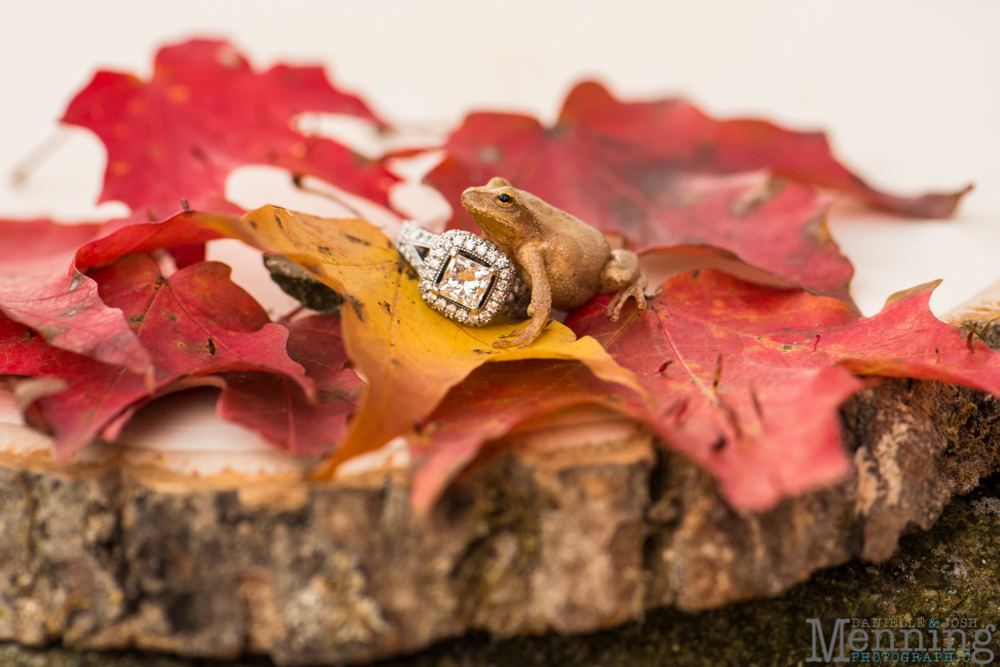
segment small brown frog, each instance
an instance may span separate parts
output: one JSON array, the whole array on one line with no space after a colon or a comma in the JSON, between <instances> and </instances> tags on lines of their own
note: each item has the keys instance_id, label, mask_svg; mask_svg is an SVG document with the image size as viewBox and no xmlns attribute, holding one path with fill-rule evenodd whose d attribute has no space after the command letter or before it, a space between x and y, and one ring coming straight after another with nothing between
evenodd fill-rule
<instances>
[{"instance_id":1,"label":"small brown frog","mask_svg":"<svg viewBox=\"0 0 1000 667\"><path fill-rule=\"evenodd\" d=\"M599 231L566 212L555 208L530 193L513 188L504 178L494 177L486 186L468 188L463 192L462 203L488 239L494 243L514 261L520 277L531 287L532 293L528 314L531 319L527 327L512 339L494 342L495 347L528 346L539 336L549 320L552 308L569 310L584 304L596 294L617 292L605 311L612 320L617 320L627 299L634 296L639 309L647 308L643 290L647 282L635 254L626 250L611 250L605 238Z\"/></svg>"}]
</instances>

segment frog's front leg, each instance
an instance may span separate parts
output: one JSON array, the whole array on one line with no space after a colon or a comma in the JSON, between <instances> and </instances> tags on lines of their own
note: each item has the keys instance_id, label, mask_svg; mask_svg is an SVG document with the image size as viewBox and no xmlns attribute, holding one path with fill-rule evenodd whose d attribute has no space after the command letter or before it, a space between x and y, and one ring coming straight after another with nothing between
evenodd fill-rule
<instances>
[{"instance_id":1,"label":"frog's front leg","mask_svg":"<svg viewBox=\"0 0 1000 667\"><path fill-rule=\"evenodd\" d=\"M632 252L622 249L612 250L611 256L601 271L599 293L617 292L606 308L606 314L613 320L618 320L622 309L628 298L632 297L636 299L638 309L643 311L647 306L643 290L647 284L647 280L639 263L638 257Z\"/></svg>"},{"instance_id":2,"label":"frog's front leg","mask_svg":"<svg viewBox=\"0 0 1000 667\"><path fill-rule=\"evenodd\" d=\"M531 319L527 327L522 331L514 330L511 335L517 334L515 338L504 340L499 340L493 343L493 347L526 347L536 340L548 322L551 314L551 289L545 269L543 250L535 248L526 248L518 252L517 261L527 272L531 279L531 301L527 311Z\"/></svg>"}]
</instances>

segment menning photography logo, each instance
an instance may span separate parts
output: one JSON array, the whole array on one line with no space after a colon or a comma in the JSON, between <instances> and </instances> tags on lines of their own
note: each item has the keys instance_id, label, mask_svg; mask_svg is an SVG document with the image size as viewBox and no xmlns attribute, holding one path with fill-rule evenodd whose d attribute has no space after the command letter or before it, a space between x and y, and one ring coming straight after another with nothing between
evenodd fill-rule
<instances>
[{"instance_id":1,"label":"menning photography logo","mask_svg":"<svg viewBox=\"0 0 1000 667\"><path fill-rule=\"evenodd\" d=\"M836 620L829 636L824 635L819 619L806 619L811 628L811 654L804 662L878 664L923 663L939 664L964 663L985 665L993 663L995 653L989 648L995 627L992 623L981 627L977 619L956 618L940 621L935 619L867 618L842 618ZM845 629L851 628L845 639Z\"/></svg>"}]
</instances>

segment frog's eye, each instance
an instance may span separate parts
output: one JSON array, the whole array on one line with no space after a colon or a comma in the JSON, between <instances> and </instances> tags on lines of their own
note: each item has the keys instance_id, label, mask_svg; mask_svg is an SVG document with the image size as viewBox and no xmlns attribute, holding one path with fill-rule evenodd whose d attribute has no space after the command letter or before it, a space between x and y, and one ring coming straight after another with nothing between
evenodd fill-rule
<instances>
[{"instance_id":1,"label":"frog's eye","mask_svg":"<svg viewBox=\"0 0 1000 667\"><path fill-rule=\"evenodd\" d=\"M497 196L498 201L504 204L509 204L513 202L513 197L506 193L502 193Z\"/></svg>"}]
</instances>

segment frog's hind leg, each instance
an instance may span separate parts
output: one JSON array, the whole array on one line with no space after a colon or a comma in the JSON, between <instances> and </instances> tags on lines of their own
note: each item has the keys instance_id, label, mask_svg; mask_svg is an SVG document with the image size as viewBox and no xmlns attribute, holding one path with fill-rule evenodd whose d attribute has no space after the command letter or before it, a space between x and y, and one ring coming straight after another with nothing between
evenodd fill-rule
<instances>
[{"instance_id":1,"label":"frog's hind leg","mask_svg":"<svg viewBox=\"0 0 1000 667\"><path fill-rule=\"evenodd\" d=\"M618 320L624 305L630 297L635 297L639 311L647 307L644 292L647 282L636 255L628 250L618 249L612 251L612 256L605 265L600 275L600 293L617 292L606 308L606 314L613 320Z\"/></svg>"},{"instance_id":2,"label":"frog's hind leg","mask_svg":"<svg viewBox=\"0 0 1000 667\"><path fill-rule=\"evenodd\" d=\"M510 340L498 340L493 343L493 347L526 347L532 344L540 335L550 320L552 298L550 285L546 274L543 255L537 248L527 248L518 253L516 260L529 274L532 284L531 303L526 311L531 319L527 327L523 330L516 330L510 333L518 335Z\"/></svg>"}]
</instances>

